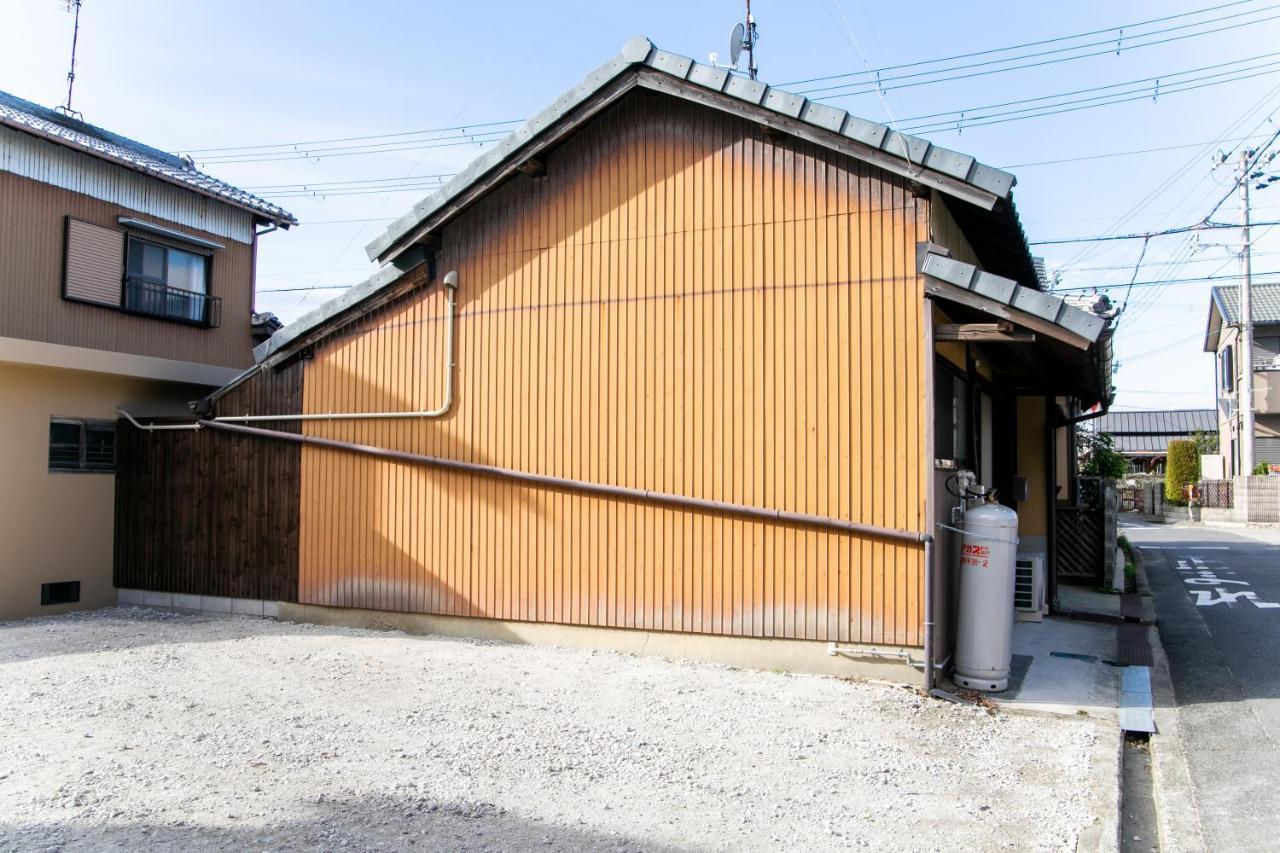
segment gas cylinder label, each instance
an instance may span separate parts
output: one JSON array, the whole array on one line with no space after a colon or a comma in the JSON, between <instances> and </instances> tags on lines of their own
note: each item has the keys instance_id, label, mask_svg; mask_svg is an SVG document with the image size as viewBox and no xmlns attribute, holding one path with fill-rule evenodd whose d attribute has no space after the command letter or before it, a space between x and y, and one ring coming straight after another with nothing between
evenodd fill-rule
<instances>
[{"instance_id":1,"label":"gas cylinder label","mask_svg":"<svg viewBox=\"0 0 1280 853\"><path fill-rule=\"evenodd\" d=\"M976 544L963 544L962 565L985 568L989 568L990 549L988 546Z\"/></svg>"}]
</instances>

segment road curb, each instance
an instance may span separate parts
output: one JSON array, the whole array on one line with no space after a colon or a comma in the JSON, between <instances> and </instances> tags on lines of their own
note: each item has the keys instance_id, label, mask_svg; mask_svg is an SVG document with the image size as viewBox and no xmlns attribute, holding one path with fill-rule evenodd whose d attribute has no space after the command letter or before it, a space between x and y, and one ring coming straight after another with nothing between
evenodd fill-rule
<instances>
[{"instance_id":1,"label":"road curb","mask_svg":"<svg viewBox=\"0 0 1280 853\"><path fill-rule=\"evenodd\" d=\"M1100 733L1092 754L1089 778L1089 788L1098 798L1098 816L1095 822L1081 831L1076 846L1077 853L1114 853L1120 849L1120 814L1121 804L1124 742L1123 731L1111 724L1098 721Z\"/></svg>"},{"instance_id":2,"label":"road curb","mask_svg":"<svg viewBox=\"0 0 1280 853\"><path fill-rule=\"evenodd\" d=\"M1178 722L1178 714L1168 662L1156 622L1149 632L1153 658L1151 677L1155 721L1158 732L1148 741L1152 759L1152 783L1161 853L1199 853L1206 850L1198 803L1196 799ZM1142 586L1149 589L1144 562L1139 550L1134 549L1135 575L1141 578Z\"/></svg>"}]
</instances>

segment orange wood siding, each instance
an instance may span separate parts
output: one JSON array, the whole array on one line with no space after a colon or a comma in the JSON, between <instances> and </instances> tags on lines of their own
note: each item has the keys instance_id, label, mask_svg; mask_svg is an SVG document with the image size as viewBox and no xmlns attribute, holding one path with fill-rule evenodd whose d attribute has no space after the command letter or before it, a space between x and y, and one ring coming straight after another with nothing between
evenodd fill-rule
<instances>
[{"instance_id":1,"label":"orange wood siding","mask_svg":"<svg viewBox=\"0 0 1280 853\"><path fill-rule=\"evenodd\" d=\"M447 226L437 269L460 272L456 402L449 417L435 422L307 422L311 434L547 474L919 530L924 528L925 470L921 287L915 273L915 243L927 235L928 200L915 198L902 179L804 142L766 139L761 128L731 116L657 95L631 95L552 152L543 179L520 175ZM307 447L302 450L299 599L304 603L591 625L737 635L920 645L923 554L914 546L537 489ZM307 412L424 408L437 406L443 392L444 293L436 285L375 312L317 347L303 386Z\"/></svg>"},{"instance_id":2,"label":"orange wood siding","mask_svg":"<svg viewBox=\"0 0 1280 853\"><path fill-rule=\"evenodd\" d=\"M117 217L121 215L156 221L153 217L87 196L0 170L0 336L230 367L248 367L253 363L250 315L253 304L253 246L181 225L175 229L222 244L225 248L214 250L209 294L222 299L222 327L209 330L126 313L111 308L67 300L62 297L66 239L66 216L122 233Z\"/></svg>"}]
</instances>

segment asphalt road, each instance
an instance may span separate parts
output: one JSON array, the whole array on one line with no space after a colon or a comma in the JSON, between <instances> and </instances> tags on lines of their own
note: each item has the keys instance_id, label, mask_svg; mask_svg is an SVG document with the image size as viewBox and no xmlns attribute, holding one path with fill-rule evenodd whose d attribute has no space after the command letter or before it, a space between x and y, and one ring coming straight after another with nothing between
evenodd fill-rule
<instances>
[{"instance_id":1,"label":"asphalt road","mask_svg":"<svg viewBox=\"0 0 1280 853\"><path fill-rule=\"evenodd\" d=\"M1280 850L1280 535L1272 531L1233 531L1146 525L1125 527L1121 531L1140 552L1152 589L1161 639L1168 657L1183 741L1207 846L1211 851Z\"/></svg>"}]
</instances>

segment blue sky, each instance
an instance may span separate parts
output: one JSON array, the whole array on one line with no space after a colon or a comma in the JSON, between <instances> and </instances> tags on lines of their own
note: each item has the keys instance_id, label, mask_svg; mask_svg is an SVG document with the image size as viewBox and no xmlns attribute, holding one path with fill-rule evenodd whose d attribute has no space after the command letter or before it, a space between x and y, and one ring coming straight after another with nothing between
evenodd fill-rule
<instances>
[{"instance_id":1,"label":"blue sky","mask_svg":"<svg viewBox=\"0 0 1280 853\"><path fill-rule=\"evenodd\" d=\"M520 119L543 107L639 33L663 47L705 61L712 50L725 57L728 31L743 12L739 0L507 2L253 2L198 3L152 0L83 0L75 107L94 123L172 151L333 139ZM1251 79L1040 118L921 134L1017 174L1015 200L1031 241L1158 229L1197 222L1230 189L1230 169L1213 167L1210 154L1251 132L1262 140L1280 127L1279 65ZM1055 4L1019 2L883 4L862 0L755 0L762 80L778 84L1097 30L1223 4L1211 1ZM482 149L460 139L458 145L311 159L294 154L269 162L209 162L205 169L232 182L276 199L300 218L300 228L264 238L260 255L259 306L290 320L338 291L264 292L359 281L371 271L363 245L428 190L372 194L363 183L335 193L334 182L452 174ZM1120 83L1270 54L1280 49L1280 2L1253 0L1159 27L1241 15L1200 29L1246 25L1142 49L1126 48L1075 61L835 99L829 102L874 120L907 124L915 117ZM1213 365L1200 350L1207 309L1208 283L1134 288L1118 337L1120 406L1128 408L1212 407ZM0 89L52 106L63 100L72 18L58 0L9 0L0 11ZM1237 272L1231 249L1210 245L1238 241L1238 231L1161 238L1150 241L1138 281ZM1142 241L1036 247L1067 286L1126 284L1142 248ZM1280 270L1280 232L1260 229L1254 271ZM1280 187L1256 195L1255 220L1280 219ZM1218 218L1235 222L1238 210L1233 197ZM1178 150L1077 159L1173 146ZM1224 145L1208 145L1235 123Z\"/></svg>"}]
</instances>

